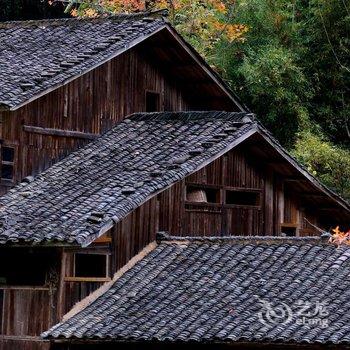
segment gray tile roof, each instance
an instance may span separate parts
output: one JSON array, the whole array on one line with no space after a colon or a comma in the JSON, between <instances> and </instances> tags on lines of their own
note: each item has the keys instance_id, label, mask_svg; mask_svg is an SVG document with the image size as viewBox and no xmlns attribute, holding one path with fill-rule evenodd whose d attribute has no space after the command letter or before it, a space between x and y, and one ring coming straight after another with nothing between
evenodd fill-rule
<instances>
[{"instance_id":1,"label":"gray tile roof","mask_svg":"<svg viewBox=\"0 0 350 350\"><path fill-rule=\"evenodd\" d=\"M0 23L0 104L11 109L18 106L43 92L61 85L68 80L80 75L111 58L119 52L123 51L135 42L145 38L166 25L163 19L157 19L141 15L121 15L112 17L92 19L65 19Z\"/></svg>"},{"instance_id":2,"label":"gray tile roof","mask_svg":"<svg viewBox=\"0 0 350 350\"><path fill-rule=\"evenodd\" d=\"M198 169L199 166L224 153L242 138L257 130L257 123L253 120L254 116L241 113L211 112L185 112L175 113L136 114L125 120L108 132L82 149L78 150L39 175L34 179L28 179L14 188L0 198L0 244L29 242L34 243L57 242L74 243L86 245L153 195Z\"/></svg>"},{"instance_id":3,"label":"gray tile roof","mask_svg":"<svg viewBox=\"0 0 350 350\"><path fill-rule=\"evenodd\" d=\"M320 343L349 344L350 340L350 248L321 243L318 238L294 238L288 239L268 237L204 238L181 238L171 237L162 241L147 253L145 252L107 286L85 301L87 306L77 306L66 320L42 335L47 338L112 339L126 341L188 341L209 342L213 341L234 342Z\"/></svg>"}]
</instances>

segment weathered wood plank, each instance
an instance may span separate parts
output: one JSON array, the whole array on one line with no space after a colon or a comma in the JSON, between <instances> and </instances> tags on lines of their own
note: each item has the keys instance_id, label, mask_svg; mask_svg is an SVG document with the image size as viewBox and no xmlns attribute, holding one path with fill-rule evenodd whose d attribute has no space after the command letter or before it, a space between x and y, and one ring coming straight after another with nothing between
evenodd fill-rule
<instances>
[{"instance_id":1,"label":"weathered wood plank","mask_svg":"<svg viewBox=\"0 0 350 350\"><path fill-rule=\"evenodd\" d=\"M67 130L48 128L24 125L22 129L26 132L43 135L51 136L68 137L92 140L97 139L98 135L90 133L86 133L77 131Z\"/></svg>"}]
</instances>

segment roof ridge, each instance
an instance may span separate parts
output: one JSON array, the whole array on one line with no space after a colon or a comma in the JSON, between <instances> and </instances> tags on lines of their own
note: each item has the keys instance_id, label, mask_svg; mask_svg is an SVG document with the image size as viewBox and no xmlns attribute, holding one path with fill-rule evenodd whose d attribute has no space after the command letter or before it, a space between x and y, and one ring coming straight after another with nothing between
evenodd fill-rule
<instances>
[{"instance_id":1,"label":"roof ridge","mask_svg":"<svg viewBox=\"0 0 350 350\"><path fill-rule=\"evenodd\" d=\"M328 239L323 239L319 236L288 237L278 236L211 236L178 236L170 235L166 232L158 232L156 239L158 244L165 243L179 243L177 244L194 242L211 243L225 243L246 244L250 243L255 244L259 244L263 243L270 244L279 244L283 243L292 244L300 244L311 243L315 244L328 243Z\"/></svg>"},{"instance_id":2,"label":"roof ridge","mask_svg":"<svg viewBox=\"0 0 350 350\"><path fill-rule=\"evenodd\" d=\"M145 17L150 18L155 15L159 15L159 17L153 17L154 21L164 17L161 16L166 16L164 10L159 10L157 11L149 11L130 13L119 13L111 15L102 15L95 17L72 17L54 18L40 19L24 20L10 21L0 22L0 29L12 28L21 26L24 27L29 27L35 25L42 25L46 23L50 25L64 25L70 22L74 23L79 22L101 22L105 20L113 20L136 19L141 19Z\"/></svg>"},{"instance_id":3,"label":"roof ridge","mask_svg":"<svg viewBox=\"0 0 350 350\"><path fill-rule=\"evenodd\" d=\"M217 119L234 120L238 123L243 124L256 123L257 119L255 114L246 112L231 112L221 111L215 110L217 111L197 111L163 112L150 112L148 113L140 112L129 115L127 119L130 119L134 121L155 120L172 120L177 121L181 120L185 121L194 120L192 121L201 120L212 120Z\"/></svg>"}]
</instances>

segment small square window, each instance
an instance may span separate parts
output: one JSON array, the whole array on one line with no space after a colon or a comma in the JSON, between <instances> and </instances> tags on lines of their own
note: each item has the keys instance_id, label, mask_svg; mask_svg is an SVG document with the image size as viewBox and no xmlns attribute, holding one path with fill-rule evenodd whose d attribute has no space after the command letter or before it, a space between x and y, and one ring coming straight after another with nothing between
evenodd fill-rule
<instances>
[{"instance_id":1,"label":"small square window","mask_svg":"<svg viewBox=\"0 0 350 350\"><path fill-rule=\"evenodd\" d=\"M5 162L14 162L14 148L12 147L3 146L2 149L2 161Z\"/></svg>"},{"instance_id":2,"label":"small square window","mask_svg":"<svg viewBox=\"0 0 350 350\"><path fill-rule=\"evenodd\" d=\"M286 236L287 237L292 237L296 236L296 227L287 226L283 226L282 224L281 229L281 234Z\"/></svg>"},{"instance_id":3,"label":"small square window","mask_svg":"<svg viewBox=\"0 0 350 350\"><path fill-rule=\"evenodd\" d=\"M146 91L146 112L156 112L160 110L160 94L156 92L154 92Z\"/></svg>"},{"instance_id":4,"label":"small square window","mask_svg":"<svg viewBox=\"0 0 350 350\"><path fill-rule=\"evenodd\" d=\"M2 164L1 167L1 178L7 180L13 180L14 171L13 166L14 165Z\"/></svg>"},{"instance_id":5,"label":"small square window","mask_svg":"<svg viewBox=\"0 0 350 350\"><path fill-rule=\"evenodd\" d=\"M107 277L107 255L101 254L91 254L75 253L75 277Z\"/></svg>"},{"instance_id":6,"label":"small square window","mask_svg":"<svg viewBox=\"0 0 350 350\"><path fill-rule=\"evenodd\" d=\"M226 204L232 205L253 206L258 206L260 203L260 193L256 191L230 190L226 190Z\"/></svg>"}]
</instances>

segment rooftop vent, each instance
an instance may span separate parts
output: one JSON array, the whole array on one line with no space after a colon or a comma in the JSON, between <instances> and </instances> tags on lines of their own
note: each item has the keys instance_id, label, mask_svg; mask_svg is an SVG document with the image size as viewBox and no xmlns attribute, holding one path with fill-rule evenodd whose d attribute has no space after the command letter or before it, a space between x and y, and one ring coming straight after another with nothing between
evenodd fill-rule
<instances>
[{"instance_id":1,"label":"rooftop vent","mask_svg":"<svg viewBox=\"0 0 350 350\"><path fill-rule=\"evenodd\" d=\"M224 133L219 133L215 135L213 135L214 140L215 139L223 139L227 137L228 136Z\"/></svg>"},{"instance_id":2,"label":"rooftop vent","mask_svg":"<svg viewBox=\"0 0 350 350\"><path fill-rule=\"evenodd\" d=\"M158 177L164 174L163 173L162 171L161 171L155 170L151 172L150 175L152 177Z\"/></svg>"},{"instance_id":3,"label":"rooftop vent","mask_svg":"<svg viewBox=\"0 0 350 350\"><path fill-rule=\"evenodd\" d=\"M102 222L102 217L99 217L94 215L90 215L87 219L88 222L92 224L98 224Z\"/></svg>"},{"instance_id":4,"label":"rooftop vent","mask_svg":"<svg viewBox=\"0 0 350 350\"><path fill-rule=\"evenodd\" d=\"M105 49L109 47L109 44L107 43L100 43L98 44L93 48L99 51L105 50Z\"/></svg>"},{"instance_id":5,"label":"rooftop vent","mask_svg":"<svg viewBox=\"0 0 350 350\"><path fill-rule=\"evenodd\" d=\"M134 193L136 191L135 188L131 187L126 187L122 189L121 192L122 194L127 195Z\"/></svg>"},{"instance_id":6,"label":"rooftop vent","mask_svg":"<svg viewBox=\"0 0 350 350\"><path fill-rule=\"evenodd\" d=\"M229 134L234 132L237 131L238 128L236 127L228 127L224 129L224 132Z\"/></svg>"},{"instance_id":7,"label":"rooftop vent","mask_svg":"<svg viewBox=\"0 0 350 350\"><path fill-rule=\"evenodd\" d=\"M85 53L79 53L77 56L77 58L82 59L86 59L91 57L93 55L87 52Z\"/></svg>"},{"instance_id":8,"label":"rooftop vent","mask_svg":"<svg viewBox=\"0 0 350 350\"><path fill-rule=\"evenodd\" d=\"M121 40L121 36L117 35L119 36L113 36L109 37L104 41L111 43L113 43Z\"/></svg>"},{"instance_id":9,"label":"rooftop vent","mask_svg":"<svg viewBox=\"0 0 350 350\"><path fill-rule=\"evenodd\" d=\"M32 176L29 176L25 177L22 181L22 183L30 183L34 181L34 177Z\"/></svg>"},{"instance_id":10,"label":"rooftop vent","mask_svg":"<svg viewBox=\"0 0 350 350\"><path fill-rule=\"evenodd\" d=\"M207 149L212 147L215 143L214 142L204 141L206 142L202 142L201 145L203 148L207 148Z\"/></svg>"},{"instance_id":11,"label":"rooftop vent","mask_svg":"<svg viewBox=\"0 0 350 350\"><path fill-rule=\"evenodd\" d=\"M187 156L181 156L183 157L178 157L173 159L172 162L174 164L175 164L179 165L184 163L190 158Z\"/></svg>"},{"instance_id":12,"label":"rooftop vent","mask_svg":"<svg viewBox=\"0 0 350 350\"><path fill-rule=\"evenodd\" d=\"M195 156L199 155L203 153L203 150L199 148L191 150L188 152L190 154L188 155Z\"/></svg>"},{"instance_id":13,"label":"rooftop vent","mask_svg":"<svg viewBox=\"0 0 350 350\"><path fill-rule=\"evenodd\" d=\"M55 73L51 71L43 71L45 72L41 72L40 74L43 78L47 78L51 77L55 75Z\"/></svg>"},{"instance_id":14,"label":"rooftop vent","mask_svg":"<svg viewBox=\"0 0 350 350\"><path fill-rule=\"evenodd\" d=\"M75 63L66 61L64 61L60 63L60 66L63 67L67 68L71 67L75 65Z\"/></svg>"},{"instance_id":15,"label":"rooftop vent","mask_svg":"<svg viewBox=\"0 0 350 350\"><path fill-rule=\"evenodd\" d=\"M35 87L35 84L30 82L22 82L24 83L20 83L20 86L24 91L32 88Z\"/></svg>"},{"instance_id":16,"label":"rooftop vent","mask_svg":"<svg viewBox=\"0 0 350 350\"><path fill-rule=\"evenodd\" d=\"M177 164L171 163L169 164L165 167L169 170L173 170L179 168L179 165Z\"/></svg>"}]
</instances>

